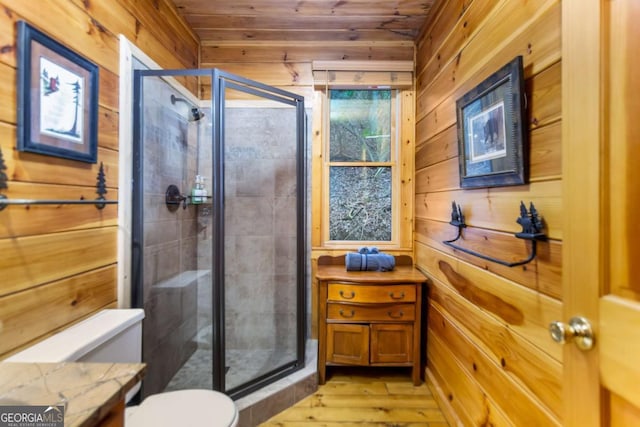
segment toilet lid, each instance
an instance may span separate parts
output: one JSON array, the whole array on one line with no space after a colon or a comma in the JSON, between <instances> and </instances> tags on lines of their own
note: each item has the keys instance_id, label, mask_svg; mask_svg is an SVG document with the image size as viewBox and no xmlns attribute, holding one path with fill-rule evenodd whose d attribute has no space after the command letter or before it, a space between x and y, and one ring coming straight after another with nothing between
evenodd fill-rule
<instances>
[{"instance_id":1,"label":"toilet lid","mask_svg":"<svg viewBox=\"0 0 640 427\"><path fill-rule=\"evenodd\" d=\"M234 403L229 397L219 392L208 390L181 390L161 393L147 397L137 409L126 421L127 427L145 427L149 426L158 427L198 427L202 426L221 427L231 427L237 424L238 413Z\"/></svg>"}]
</instances>

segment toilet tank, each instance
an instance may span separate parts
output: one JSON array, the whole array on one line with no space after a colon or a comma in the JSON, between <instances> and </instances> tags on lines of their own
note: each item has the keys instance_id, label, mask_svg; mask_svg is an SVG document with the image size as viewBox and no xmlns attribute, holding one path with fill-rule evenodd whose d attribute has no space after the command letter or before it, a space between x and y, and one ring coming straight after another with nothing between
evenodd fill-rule
<instances>
[{"instance_id":1,"label":"toilet tank","mask_svg":"<svg viewBox=\"0 0 640 427\"><path fill-rule=\"evenodd\" d=\"M49 337L34 345L4 360L8 362L36 362L45 363L62 362L117 363L141 363L142 346L142 322L145 312L141 309L105 309L86 319Z\"/></svg>"}]
</instances>

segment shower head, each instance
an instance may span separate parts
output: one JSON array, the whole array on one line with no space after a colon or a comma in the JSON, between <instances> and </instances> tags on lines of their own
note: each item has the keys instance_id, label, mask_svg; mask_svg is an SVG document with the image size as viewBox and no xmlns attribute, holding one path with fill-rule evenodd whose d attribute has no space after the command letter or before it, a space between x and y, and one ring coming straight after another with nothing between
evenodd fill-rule
<instances>
[{"instance_id":1,"label":"shower head","mask_svg":"<svg viewBox=\"0 0 640 427\"><path fill-rule=\"evenodd\" d=\"M173 94L170 96L172 105L174 105L178 102L182 102L186 104L190 107L190 112L188 120L192 122L197 121L203 118L205 114L197 107L192 104L188 101L182 98L177 97Z\"/></svg>"},{"instance_id":2,"label":"shower head","mask_svg":"<svg viewBox=\"0 0 640 427\"><path fill-rule=\"evenodd\" d=\"M197 107L193 107L192 106L191 111L190 121L197 121L203 118L205 114L198 108Z\"/></svg>"}]
</instances>

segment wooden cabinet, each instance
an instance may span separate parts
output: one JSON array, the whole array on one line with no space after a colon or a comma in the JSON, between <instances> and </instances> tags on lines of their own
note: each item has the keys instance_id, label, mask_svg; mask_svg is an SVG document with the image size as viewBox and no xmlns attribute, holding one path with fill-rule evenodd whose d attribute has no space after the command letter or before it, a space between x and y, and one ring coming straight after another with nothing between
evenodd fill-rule
<instances>
[{"instance_id":1,"label":"wooden cabinet","mask_svg":"<svg viewBox=\"0 0 640 427\"><path fill-rule=\"evenodd\" d=\"M422 287L426 279L422 274L410 265L397 265L392 272L347 272L339 258L321 257L318 262L317 278L319 285L319 342L318 371L320 385L326 381L326 366L337 365L380 366L411 366L413 383L417 385L421 383L420 349L420 330Z\"/></svg>"},{"instance_id":2,"label":"wooden cabinet","mask_svg":"<svg viewBox=\"0 0 640 427\"><path fill-rule=\"evenodd\" d=\"M370 331L368 325L352 324L330 324L327 325L327 359L329 363L352 365L367 365L369 362L369 351Z\"/></svg>"},{"instance_id":3,"label":"wooden cabinet","mask_svg":"<svg viewBox=\"0 0 640 427\"><path fill-rule=\"evenodd\" d=\"M413 365L413 325L409 324L383 324L371 323L370 358L370 364L409 364ZM419 341L415 346L419 348Z\"/></svg>"}]
</instances>

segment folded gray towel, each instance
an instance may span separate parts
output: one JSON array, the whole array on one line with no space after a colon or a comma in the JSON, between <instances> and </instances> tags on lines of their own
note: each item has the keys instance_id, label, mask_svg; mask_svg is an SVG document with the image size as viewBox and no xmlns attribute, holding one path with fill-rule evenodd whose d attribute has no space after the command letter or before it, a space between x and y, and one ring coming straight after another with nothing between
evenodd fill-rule
<instances>
[{"instance_id":1,"label":"folded gray towel","mask_svg":"<svg viewBox=\"0 0 640 427\"><path fill-rule=\"evenodd\" d=\"M395 257L391 255L383 253L378 253L376 248L376 253L347 253L345 257L345 263L347 271L391 271L395 266Z\"/></svg>"},{"instance_id":2,"label":"folded gray towel","mask_svg":"<svg viewBox=\"0 0 640 427\"><path fill-rule=\"evenodd\" d=\"M377 247L373 247L369 248L367 247L363 247L358 250L359 255L360 254L378 254L379 252Z\"/></svg>"}]
</instances>

